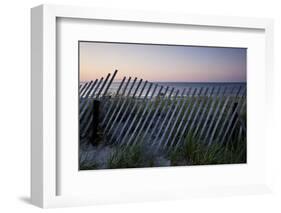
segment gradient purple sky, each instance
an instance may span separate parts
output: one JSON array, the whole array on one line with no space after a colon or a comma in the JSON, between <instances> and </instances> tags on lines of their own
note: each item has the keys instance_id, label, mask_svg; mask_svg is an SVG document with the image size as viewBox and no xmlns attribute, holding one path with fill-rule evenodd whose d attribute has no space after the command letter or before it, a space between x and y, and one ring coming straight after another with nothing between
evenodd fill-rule
<instances>
[{"instance_id":1,"label":"gradient purple sky","mask_svg":"<svg viewBox=\"0 0 281 213\"><path fill-rule=\"evenodd\" d=\"M111 43L89 42L79 42L80 46L80 81L85 81L97 79L104 77L109 73L113 73L114 69L118 69L117 79L120 79L124 76L138 77L148 81L169 82L246 82L246 71L247 49L243 48L227 48L207 47L185 46L154 45L142 44Z\"/></svg>"}]
</instances>

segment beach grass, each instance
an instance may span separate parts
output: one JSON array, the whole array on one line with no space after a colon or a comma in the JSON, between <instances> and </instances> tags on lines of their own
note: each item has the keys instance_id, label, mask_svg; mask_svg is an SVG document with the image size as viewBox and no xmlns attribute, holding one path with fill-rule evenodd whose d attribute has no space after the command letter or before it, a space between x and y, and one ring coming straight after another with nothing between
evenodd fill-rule
<instances>
[{"instance_id":1,"label":"beach grass","mask_svg":"<svg viewBox=\"0 0 281 213\"><path fill-rule=\"evenodd\" d=\"M137 144L132 146L126 147L116 147L116 149L111 153L107 163L107 167L110 169L123 168L130 168L153 167L154 165L154 161L155 157L152 153L148 153L146 149L141 144Z\"/></svg>"},{"instance_id":2,"label":"beach grass","mask_svg":"<svg viewBox=\"0 0 281 213\"><path fill-rule=\"evenodd\" d=\"M195 165L201 165L224 164L233 164L246 163L246 140L244 139L237 141L231 141L231 143L225 144L219 142L215 142L209 145L203 143L199 140L190 135L188 135L185 139L183 144L177 149L169 152L168 156L171 161L171 166Z\"/></svg>"},{"instance_id":3,"label":"beach grass","mask_svg":"<svg viewBox=\"0 0 281 213\"><path fill-rule=\"evenodd\" d=\"M168 126L167 131L163 133L167 137L171 132L171 138L179 139L177 134L182 133L176 131L181 124L190 123L196 118L196 113L192 112L192 108L198 110L198 115L195 124L192 129L187 128L185 131L177 149L168 142L167 144L171 145L170 149L165 151L160 154L165 160L165 164L156 163L158 156L155 155L154 148L149 146L155 137L155 135L151 135L150 129L144 141L142 137L145 130L144 128L141 133L139 128L137 131L138 138L133 139L137 142L133 145L123 146L115 146L108 158L106 163L106 167L111 169L120 168L138 168L160 166L208 165L217 164L227 164L246 163L246 133L240 134L239 129L235 128L232 136L225 141L221 141L217 137L218 131L214 131L214 139L211 144L203 138L199 138L198 135L192 135L195 128L201 129L206 121L206 130L211 123L211 119L205 121L207 113L212 108L209 100L213 102L211 117L218 106L218 112L222 111L223 105L219 102L224 103L227 97L222 97L219 101L219 97L188 97L187 101L179 97L173 101L169 99L162 101L162 98L156 98L149 100L148 104L147 112L145 112L146 106L142 99L135 99L128 97L127 99L122 97L122 102L127 100L129 109L121 122L123 122L131 115L136 116L137 120L142 119L142 114L147 114L151 110L151 118L157 110L156 118L163 122L164 117L169 113L169 109L178 103L178 109L176 115L182 108L178 121L173 118L174 126L172 129L172 125ZM227 113L234 106L229 103L238 102L241 97L230 97L224 112L221 115L221 120L218 124L217 129L223 128L222 121L226 119ZM99 165L94 162L83 162L79 164L81 170L99 169ZM110 143L104 135L101 127L99 127L98 142L106 146ZM120 110L121 106L116 99L112 98L113 107L111 112ZM241 115L238 111L239 118L246 124L246 109L243 109ZM161 131L159 126L155 126L156 131ZM125 111L126 107L124 107L119 119ZM198 119L202 114L202 120L198 123ZM145 128L151 120L148 118ZM202 103L202 107L198 109L199 104ZM214 123L219 118L217 114ZM135 105L134 111L131 107ZM135 123L132 130L136 127ZM167 126L164 125L163 129Z\"/></svg>"}]
</instances>

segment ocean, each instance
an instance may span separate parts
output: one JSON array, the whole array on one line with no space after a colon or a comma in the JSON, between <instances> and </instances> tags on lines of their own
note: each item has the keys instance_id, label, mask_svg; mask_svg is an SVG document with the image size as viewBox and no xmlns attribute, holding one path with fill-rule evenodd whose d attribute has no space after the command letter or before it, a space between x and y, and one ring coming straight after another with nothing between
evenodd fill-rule
<instances>
[{"instance_id":1,"label":"ocean","mask_svg":"<svg viewBox=\"0 0 281 213\"><path fill-rule=\"evenodd\" d=\"M173 89L172 95L175 95L178 90L178 95L181 95L185 88L184 96L191 96L195 91L195 95L199 95L198 94L201 89L201 95L219 94L223 93L226 95L236 95L239 90L241 95L246 89L246 82L203 82L205 83L198 82L148 82L143 90L142 94L140 94L144 85L144 82L142 82L137 91L136 96L144 97L148 91L150 83L153 85L149 91L148 96L152 95L154 90L154 96L160 93L163 95L168 87L167 96L171 91ZM133 86L133 82L131 81L126 88L125 95L127 95L131 88L130 97L134 93L136 89L139 82L136 82ZM112 94L114 95L117 91L119 87L121 82L113 82L108 91L108 94ZM125 83L125 81L119 93L120 95L124 91ZM87 82L81 82L82 85ZM161 86L164 88L160 91Z\"/></svg>"}]
</instances>

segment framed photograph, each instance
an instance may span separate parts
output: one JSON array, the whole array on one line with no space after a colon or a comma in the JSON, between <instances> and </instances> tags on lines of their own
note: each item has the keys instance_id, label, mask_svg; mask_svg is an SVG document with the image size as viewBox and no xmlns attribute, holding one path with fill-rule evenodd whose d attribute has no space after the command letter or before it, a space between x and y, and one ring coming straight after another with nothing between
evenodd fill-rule
<instances>
[{"instance_id":1,"label":"framed photograph","mask_svg":"<svg viewBox=\"0 0 281 213\"><path fill-rule=\"evenodd\" d=\"M227 164L246 163L247 132L246 95L247 84L246 79L246 48L230 47L216 47L156 44L79 41L79 145L79 170L134 168L195 165ZM121 67L123 78L119 75L118 70L107 74L107 71L115 67ZM131 78L135 75L140 77Z\"/></svg>"},{"instance_id":2,"label":"framed photograph","mask_svg":"<svg viewBox=\"0 0 281 213\"><path fill-rule=\"evenodd\" d=\"M269 19L205 16L198 16L182 14L164 14L133 11L104 10L89 8L43 5L31 10L32 72L32 156L31 193L32 203L41 207L51 207L154 200L176 199L186 197L261 193L270 192L270 172L266 149L271 142L266 130L272 125L267 114L271 107L273 36L273 22Z\"/></svg>"}]
</instances>

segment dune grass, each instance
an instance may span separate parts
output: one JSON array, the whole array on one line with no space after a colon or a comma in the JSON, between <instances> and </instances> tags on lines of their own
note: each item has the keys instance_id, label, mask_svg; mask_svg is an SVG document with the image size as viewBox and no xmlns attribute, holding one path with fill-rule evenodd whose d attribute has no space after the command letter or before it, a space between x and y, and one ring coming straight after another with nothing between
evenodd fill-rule
<instances>
[{"instance_id":1,"label":"dune grass","mask_svg":"<svg viewBox=\"0 0 281 213\"><path fill-rule=\"evenodd\" d=\"M81 162L79 166L79 170L91 170L98 169L99 167L99 165L95 162Z\"/></svg>"},{"instance_id":2,"label":"dune grass","mask_svg":"<svg viewBox=\"0 0 281 213\"><path fill-rule=\"evenodd\" d=\"M171 147L171 151L161 153L162 157L170 161L171 166L196 165L225 164L229 164L246 163L246 134L239 135L239 129L236 129L231 138L227 138L227 143L224 141L216 141L217 131L214 132L214 141L208 146L204 137L200 139L195 136L190 135L198 125L198 134L203 126L208 111L210 110L211 104L207 104L208 97L193 97L185 102L179 98L175 101L180 101L177 113L182 106L183 108L178 120L175 120L175 128L171 129L172 124L169 126L168 131L165 132L166 136L172 131L171 138L177 138L183 129L178 132L176 130L179 126L181 122L184 123L191 122L195 117L195 112L192 113L192 108L198 109L198 105L202 102L203 104L198 114L197 120L192 129L186 129L180 145L176 150ZM154 135L145 136L148 138L146 146L141 143L137 143L132 146L122 147L116 146L110 154L106 164L108 169L123 168L138 168L160 166L159 164L155 165L156 157L153 153L153 147L149 147L150 139L156 136ZM149 104L151 110L150 119L156 111L156 107L160 107L155 118L159 118L161 124L172 103L171 99L166 102L169 107L165 107L161 99L154 99ZM131 112L139 120L146 106L140 101L136 108L132 111L128 110L126 115L122 121L123 123ZM93 162L91 164L81 163L80 168L82 170L98 169L99 166ZM230 100L223 113L217 129L222 128L222 122L226 119L227 111L232 107ZM98 144L108 144L101 128L99 129L98 140L97 138ZM214 105L211 112L213 114L217 106L219 106L219 110L220 112L224 104L218 105L219 100L215 98ZM239 117L246 125L246 110L243 110ZM143 132L142 131L136 139L138 141L144 142L142 139ZM201 123L198 122L201 113L203 114ZM131 107L136 100L130 100ZM212 118L210 118L206 121L208 126ZM116 106L111 109L120 109L120 106ZM145 126L148 126L149 119L148 118ZM137 122L136 121L132 129L136 126ZM225 101L225 97L221 100ZM238 102L238 99L233 100ZM215 121L218 117L217 114ZM197 105L195 105L197 99Z\"/></svg>"},{"instance_id":3,"label":"dune grass","mask_svg":"<svg viewBox=\"0 0 281 213\"><path fill-rule=\"evenodd\" d=\"M231 164L246 163L246 140L242 139L239 141L231 141L227 145L219 142L215 142L209 145L203 143L189 134L185 139L183 144L177 149L169 152L168 157L171 161L171 166L190 165L199 165L222 164Z\"/></svg>"},{"instance_id":4,"label":"dune grass","mask_svg":"<svg viewBox=\"0 0 281 213\"><path fill-rule=\"evenodd\" d=\"M147 152L147 150L141 144L137 144L132 146L126 147L119 147L112 152L108 160L107 165L109 169L122 168L130 168L149 167L153 167L154 165L155 156L151 153Z\"/></svg>"}]
</instances>

